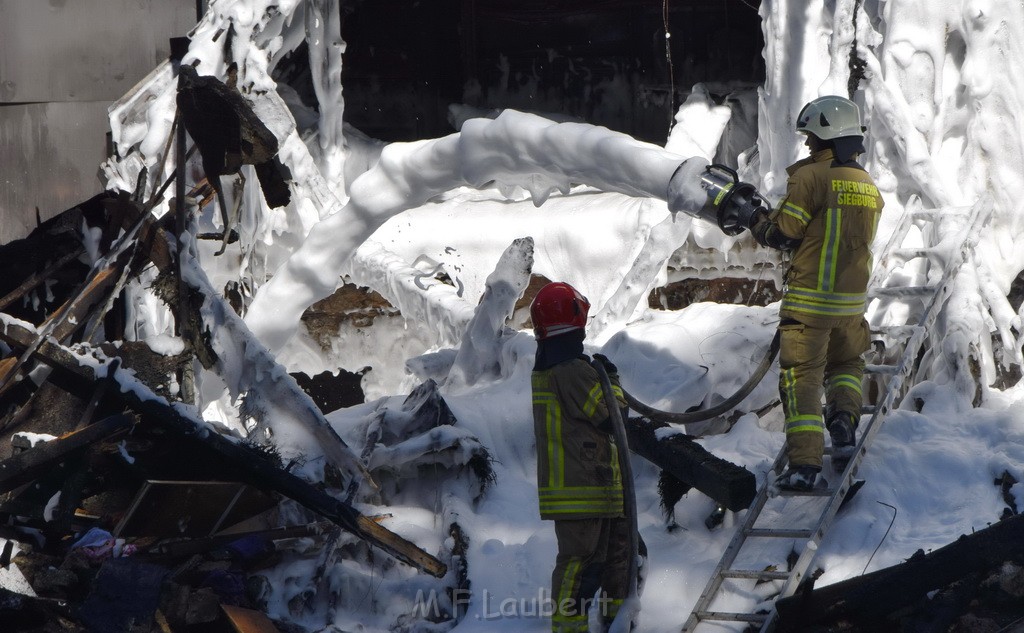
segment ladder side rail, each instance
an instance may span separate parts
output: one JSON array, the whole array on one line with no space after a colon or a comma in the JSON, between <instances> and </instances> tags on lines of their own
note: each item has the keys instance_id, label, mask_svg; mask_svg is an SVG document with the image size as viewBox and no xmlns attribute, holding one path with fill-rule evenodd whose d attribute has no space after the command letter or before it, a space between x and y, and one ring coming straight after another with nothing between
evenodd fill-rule
<instances>
[{"instance_id":1,"label":"ladder side rail","mask_svg":"<svg viewBox=\"0 0 1024 633\"><path fill-rule=\"evenodd\" d=\"M947 261L940 281L919 322L919 327L904 349L897 371L888 382L883 403L873 415L855 447L855 453L844 471L840 485L824 510L812 541L822 538L836 515L842 499L874 436L882 426L882 422L890 409L897 404L903 390L903 383L910 380L917 370L917 357L926 337L951 291L953 281L977 241L978 228L987 221L992 209L991 199L985 198L976 203L971 210L972 216L961 233L961 245L954 256ZM816 557L818 548L805 546L793 569L801 567L800 578ZM775 598L791 596L796 591L799 581L793 573ZM773 608L761 629L761 633L770 633L774 628L778 612Z\"/></svg>"},{"instance_id":2,"label":"ladder side rail","mask_svg":"<svg viewBox=\"0 0 1024 633\"><path fill-rule=\"evenodd\" d=\"M959 235L960 246L955 254L947 260L939 287L927 305L919 324L924 326L927 319L929 325L933 324L942 305L948 297L944 296L940 297L940 291L948 291L948 287L968 258L971 250L976 246L980 227L988 221L994 206L991 198L986 196L977 202L972 208L970 218Z\"/></svg>"},{"instance_id":3,"label":"ladder side rail","mask_svg":"<svg viewBox=\"0 0 1024 633\"><path fill-rule=\"evenodd\" d=\"M702 619L701 614L706 613L725 579L723 574L734 562L768 499L768 481L759 490L754 502L731 540L682 629L684 633L693 631ZM830 498L829 509L838 507L852 483L852 469L859 463L866 451L863 446L874 434L875 420L884 416L895 403L899 386L912 367L911 359L916 357L917 350L924 341L925 331L918 327L908 343L908 347L913 347L912 354L905 353L894 377L888 383L882 402L878 405L856 447L856 452L847 468L842 482ZM806 548L790 572L783 591L790 587L794 592L811 562L811 557L806 555L812 549ZM772 472L777 472L787 460L784 445L772 466ZM829 523L819 520L813 531L813 540L820 540Z\"/></svg>"},{"instance_id":4,"label":"ladder side rail","mask_svg":"<svg viewBox=\"0 0 1024 633\"><path fill-rule=\"evenodd\" d=\"M815 548L805 545L793 568L790 576L775 599L789 596L794 594L816 555L820 544L838 512L840 506L853 481L853 477L866 454L867 448L882 426L882 422L892 408L896 405L903 383L910 375L918 351L925 340L926 333L922 327L912 338L900 362L898 372L888 381L885 394L881 403L876 411L871 417L856 445L854 454L844 471L836 488L823 510L808 542L814 542ZM760 631L767 633L772 630L777 613L774 608Z\"/></svg>"},{"instance_id":5,"label":"ladder side rail","mask_svg":"<svg viewBox=\"0 0 1024 633\"><path fill-rule=\"evenodd\" d=\"M911 329L912 333L904 348L895 372L888 381L880 403L875 406L873 413L854 448L854 454L841 476L839 483L831 495L797 561L791 569L782 589L775 599L793 595L816 556L818 547L835 517L871 442L891 409L901 401L917 372L920 351L952 288L952 282L976 242L977 228L988 219L992 209L992 202L986 198L977 202L970 210L971 217L958 237L961 244L956 254L946 262L941 279L926 306L917 326L903 326ZM765 481L754 502L726 549L682 629L684 633L692 632L703 619L714 620L730 614L718 614L707 610L715 598L725 579L724 573L734 562L768 499L769 482ZM891 273L886 256L900 246L909 231L911 219L918 214L905 210L879 261L887 262L874 268L870 284L877 285ZM763 620L762 633L773 631L778 613L773 607ZM772 467L772 472L777 472L785 462L786 454L783 445ZM941 219L942 214L934 213L935 219ZM928 261L934 264L935 260L930 256Z\"/></svg>"},{"instance_id":6,"label":"ladder side rail","mask_svg":"<svg viewBox=\"0 0 1024 633\"><path fill-rule=\"evenodd\" d=\"M984 196L970 208L969 219L958 236L960 242L960 246L957 251L946 263L941 281L937 285L936 290L919 321L919 326L924 328L930 333L943 307L946 303L952 291L953 282L962 267L972 256L972 252L978 241L980 229L989 219L994 208L994 203L989 196ZM911 383L916 383L919 367L916 363L912 373Z\"/></svg>"},{"instance_id":7,"label":"ladder side rail","mask_svg":"<svg viewBox=\"0 0 1024 633\"><path fill-rule=\"evenodd\" d=\"M682 629L684 633L692 632L702 618L698 615L707 611L725 578L722 574L724 570L729 569L738 556L741 549L768 499L768 485L762 485L757 494L751 507L747 509L743 522L739 525L730 542L724 551L722 558L710 576ZM785 461L785 447L783 447L772 466L772 471L777 471Z\"/></svg>"}]
</instances>

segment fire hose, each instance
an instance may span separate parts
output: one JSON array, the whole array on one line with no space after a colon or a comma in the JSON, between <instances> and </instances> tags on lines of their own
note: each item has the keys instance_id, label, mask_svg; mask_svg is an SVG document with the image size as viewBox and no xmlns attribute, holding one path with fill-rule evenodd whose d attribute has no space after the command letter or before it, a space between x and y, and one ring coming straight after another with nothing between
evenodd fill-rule
<instances>
[{"instance_id":1,"label":"fire hose","mask_svg":"<svg viewBox=\"0 0 1024 633\"><path fill-rule=\"evenodd\" d=\"M627 631L631 629L638 596L638 572L639 542L636 497L627 437L622 414L606 369L601 361L595 360L592 364L598 374L612 426L621 474L623 493L623 507L625 518L628 524L628 538L629 564L627 570L627 597L612 625L611 631Z\"/></svg>"},{"instance_id":2,"label":"fire hose","mask_svg":"<svg viewBox=\"0 0 1024 633\"><path fill-rule=\"evenodd\" d=\"M780 334L777 330L771 343L760 363L747 381L731 396L719 403L709 408L681 413L668 412L655 409L641 402L623 389L624 396L630 408L640 414L656 421L679 424L692 423L711 419L729 411L741 402L760 382L767 372L779 351L780 343Z\"/></svg>"},{"instance_id":3,"label":"fire hose","mask_svg":"<svg viewBox=\"0 0 1024 633\"><path fill-rule=\"evenodd\" d=\"M753 185L741 181L736 171L722 164L708 164L703 159L691 158L679 165L670 181L666 198L671 212L681 211L696 218L716 224L726 235L734 236L751 227L758 216L768 211L769 204ZM660 411L641 402L623 389L624 396L630 408L654 421L682 424L704 421L718 416L732 409L748 396L765 375L779 351L780 335L777 331L766 354L747 382L733 395L716 405L702 410L679 413Z\"/></svg>"}]
</instances>

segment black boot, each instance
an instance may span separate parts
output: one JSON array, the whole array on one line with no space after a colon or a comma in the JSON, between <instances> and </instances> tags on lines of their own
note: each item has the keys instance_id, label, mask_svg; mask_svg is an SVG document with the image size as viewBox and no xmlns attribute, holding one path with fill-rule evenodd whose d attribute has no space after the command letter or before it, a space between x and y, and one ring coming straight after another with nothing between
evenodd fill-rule
<instances>
[{"instance_id":1,"label":"black boot","mask_svg":"<svg viewBox=\"0 0 1024 633\"><path fill-rule=\"evenodd\" d=\"M814 488L820 468L807 465L790 466L784 473L776 478L774 484L779 490L809 491Z\"/></svg>"},{"instance_id":2,"label":"black boot","mask_svg":"<svg viewBox=\"0 0 1024 633\"><path fill-rule=\"evenodd\" d=\"M849 412L838 411L829 415L826 426L830 434L833 448L841 448L853 446L856 442L854 418Z\"/></svg>"}]
</instances>

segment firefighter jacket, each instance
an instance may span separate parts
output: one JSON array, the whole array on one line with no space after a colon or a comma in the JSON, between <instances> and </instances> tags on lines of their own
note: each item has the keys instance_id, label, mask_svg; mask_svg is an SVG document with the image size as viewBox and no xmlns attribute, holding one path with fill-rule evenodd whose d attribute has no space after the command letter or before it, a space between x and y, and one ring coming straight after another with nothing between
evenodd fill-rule
<instances>
[{"instance_id":1,"label":"firefighter jacket","mask_svg":"<svg viewBox=\"0 0 1024 633\"><path fill-rule=\"evenodd\" d=\"M835 160L832 149L823 149L787 168L789 177L786 196L769 219L783 235L800 243L794 250L783 293L780 317L791 318L813 327L840 327L862 318L866 307L867 287L873 263L870 249L883 205L882 198L868 173L853 160L840 164Z\"/></svg>"},{"instance_id":2,"label":"firefighter jacket","mask_svg":"<svg viewBox=\"0 0 1024 633\"><path fill-rule=\"evenodd\" d=\"M616 446L611 436L597 427L610 418L597 372L584 358L573 358L532 374L533 410L537 450L538 492L541 518L553 520L623 517L623 490ZM615 374L610 377L620 405L626 406Z\"/></svg>"}]
</instances>

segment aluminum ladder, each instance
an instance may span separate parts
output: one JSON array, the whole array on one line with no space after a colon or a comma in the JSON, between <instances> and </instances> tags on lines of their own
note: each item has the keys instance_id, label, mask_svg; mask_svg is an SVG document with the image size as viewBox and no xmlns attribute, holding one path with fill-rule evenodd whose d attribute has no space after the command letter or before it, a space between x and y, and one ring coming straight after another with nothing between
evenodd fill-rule
<instances>
[{"instance_id":1,"label":"aluminum ladder","mask_svg":"<svg viewBox=\"0 0 1024 633\"><path fill-rule=\"evenodd\" d=\"M810 568L819 547L852 485L859 467L888 413L897 406L915 379L923 347L950 292L955 277L977 243L979 230L988 220L994 204L986 197L971 207L956 207L939 210L907 210L900 218L873 271L869 286L869 300L872 304L873 321L882 321L885 316L884 303L914 303L920 310L907 316L911 324L873 324L872 335L894 345L874 352L879 361L865 365L865 381L880 385L873 405L864 407L863 413L871 418L861 421L853 454L842 473L824 476L832 481L828 487L805 492L784 492L773 498L768 492L773 473L781 473L787 463L784 445L758 492L682 628L683 633L693 632L703 623L744 623L747 630L756 626L763 633L773 631L777 617L773 601L794 594ZM789 556L788 571L735 565L744 547L768 541L792 541L792 552L799 552L794 562ZM754 613L716 608L716 602L730 594L749 604L749 593L757 593L755 584L770 581L783 581L777 594L754 604ZM757 523L764 512L790 518L801 513L786 514L787 506L799 497L819 497L813 504L821 507L804 512L802 526L780 525L794 519L775 520L765 527ZM935 247L904 246L913 228L930 228L942 238L933 240ZM912 261L922 268L915 277L938 280L924 285L908 285L899 273ZM955 234L940 230L952 224ZM826 446L826 457L832 454Z\"/></svg>"}]
</instances>

